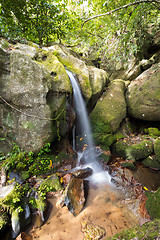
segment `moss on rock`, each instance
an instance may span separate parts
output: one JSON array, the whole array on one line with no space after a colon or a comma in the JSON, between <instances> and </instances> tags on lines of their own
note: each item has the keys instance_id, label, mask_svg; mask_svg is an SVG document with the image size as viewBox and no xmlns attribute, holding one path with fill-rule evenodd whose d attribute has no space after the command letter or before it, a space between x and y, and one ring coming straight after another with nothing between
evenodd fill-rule
<instances>
[{"instance_id":1,"label":"moss on rock","mask_svg":"<svg viewBox=\"0 0 160 240\"><path fill-rule=\"evenodd\" d=\"M145 159L142 161L142 164L147 167L160 170L160 164L157 160L155 156L153 155L154 156L149 156Z\"/></svg>"},{"instance_id":2,"label":"moss on rock","mask_svg":"<svg viewBox=\"0 0 160 240\"><path fill-rule=\"evenodd\" d=\"M132 161L122 161L124 162L120 162L120 164L123 168L124 167L135 170L136 168L136 167Z\"/></svg>"},{"instance_id":3,"label":"moss on rock","mask_svg":"<svg viewBox=\"0 0 160 240\"><path fill-rule=\"evenodd\" d=\"M59 181L59 179L57 175L55 174L54 174L50 176L45 180L44 180L40 186L39 190L47 192L52 191L59 191L63 189Z\"/></svg>"},{"instance_id":4,"label":"moss on rock","mask_svg":"<svg viewBox=\"0 0 160 240\"><path fill-rule=\"evenodd\" d=\"M145 223L144 225L140 227L141 226L134 227L136 228L131 228L115 235L114 237L108 238L106 239L109 240L115 240L122 239L133 240L133 239L137 240L148 239L148 240L159 239L160 235L160 220L156 220L158 219L155 220L150 222Z\"/></svg>"},{"instance_id":5,"label":"moss on rock","mask_svg":"<svg viewBox=\"0 0 160 240\"><path fill-rule=\"evenodd\" d=\"M62 92L71 92L72 90L71 84L69 78L67 74L64 66L52 52L41 49L40 49L38 53L38 57L36 58L36 62L40 63L49 73L50 83L51 81L51 87L53 91Z\"/></svg>"},{"instance_id":6,"label":"moss on rock","mask_svg":"<svg viewBox=\"0 0 160 240\"><path fill-rule=\"evenodd\" d=\"M133 140L128 138L126 138L121 140L120 140L115 143L113 147L113 151L116 155L117 154L126 159L131 160L133 161L142 159L148 157L153 151L153 145L151 141L144 138L138 138Z\"/></svg>"},{"instance_id":7,"label":"moss on rock","mask_svg":"<svg viewBox=\"0 0 160 240\"><path fill-rule=\"evenodd\" d=\"M110 134L116 132L121 122L126 115L126 107L124 95L125 87L124 81L119 79L114 81L113 81L109 87L109 89L105 92L97 103L90 115L90 118L93 130L94 133L98 133L102 134L104 131L104 135L106 134Z\"/></svg>"},{"instance_id":8,"label":"moss on rock","mask_svg":"<svg viewBox=\"0 0 160 240\"><path fill-rule=\"evenodd\" d=\"M152 219L160 219L160 188L154 192L146 192L146 195L148 199L147 198L146 204L146 206L145 204L148 213Z\"/></svg>"},{"instance_id":9,"label":"moss on rock","mask_svg":"<svg viewBox=\"0 0 160 240\"><path fill-rule=\"evenodd\" d=\"M157 138L154 144L154 152L156 156L157 161L160 163L160 139L158 138Z\"/></svg>"},{"instance_id":10,"label":"moss on rock","mask_svg":"<svg viewBox=\"0 0 160 240\"><path fill-rule=\"evenodd\" d=\"M151 136L160 136L160 130L159 132L158 128L146 128L148 129L144 129L145 133L147 133Z\"/></svg>"}]
</instances>

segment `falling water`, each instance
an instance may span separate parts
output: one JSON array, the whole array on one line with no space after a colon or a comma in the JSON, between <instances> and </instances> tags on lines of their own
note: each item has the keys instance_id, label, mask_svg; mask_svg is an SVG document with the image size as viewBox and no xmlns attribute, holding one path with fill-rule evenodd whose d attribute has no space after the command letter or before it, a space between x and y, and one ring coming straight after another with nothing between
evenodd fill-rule
<instances>
[{"instance_id":1,"label":"falling water","mask_svg":"<svg viewBox=\"0 0 160 240\"><path fill-rule=\"evenodd\" d=\"M78 153L78 161L77 166L82 168L83 167L88 167L92 168L93 172L93 174L90 178L91 181L98 182L104 182L104 181L109 183L111 179L110 174L109 176L108 172L103 171L102 167L101 167L96 158L97 158L94 148L94 143L91 131L91 129L88 116L86 109L85 103L82 96L80 88L74 75L70 71L66 70L71 82L73 89L73 94L75 106L75 110L77 115L77 117L79 120L79 126L82 137L81 136L80 140L83 139L83 148ZM74 148L76 144L74 141Z\"/></svg>"}]
</instances>

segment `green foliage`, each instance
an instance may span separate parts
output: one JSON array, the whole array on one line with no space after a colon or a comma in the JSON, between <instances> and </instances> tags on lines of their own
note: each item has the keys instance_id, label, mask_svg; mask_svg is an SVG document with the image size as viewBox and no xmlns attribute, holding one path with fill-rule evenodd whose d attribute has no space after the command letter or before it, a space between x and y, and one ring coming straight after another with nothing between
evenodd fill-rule
<instances>
[{"instance_id":1,"label":"green foliage","mask_svg":"<svg viewBox=\"0 0 160 240\"><path fill-rule=\"evenodd\" d=\"M120 1L100 0L77 1L45 0L16 0L0 0L0 35L4 36L12 40L20 41L30 40L39 44L47 44L51 42L62 41L67 44L79 47L74 49L93 59L100 58L107 64L108 60L112 59L110 67L121 59L126 63L126 59L133 53L138 55L141 59L145 53L142 48L142 46L147 47L151 39L151 35L155 35L160 23L160 17L158 5L156 2L154 4L149 1L134 5L115 11L111 14L106 15L102 17L97 17L85 23L83 27L82 26L83 22L93 16L106 13L130 3L134 3L134 0L124 0Z\"/></svg>"},{"instance_id":2,"label":"green foliage","mask_svg":"<svg viewBox=\"0 0 160 240\"><path fill-rule=\"evenodd\" d=\"M0 199L0 207L5 210L9 212L10 213L19 207L21 206L19 206L22 200L26 195L28 191L29 187L28 188L28 184L26 184L23 186L22 186L18 184L16 184L14 189L12 190L10 194L9 194L4 198Z\"/></svg>"},{"instance_id":3,"label":"green foliage","mask_svg":"<svg viewBox=\"0 0 160 240\"><path fill-rule=\"evenodd\" d=\"M61 40L65 35L65 29L69 28L68 19L68 14L65 9L66 5L65 1L61 1L55 0L57 1L45 0L29 0L31 1L23 0L16 0L18 1L10 0L4 0L6 1L1 0L0 3L1 19L0 17L1 34L9 38L18 40L22 38L33 41L41 45L43 43L48 43L49 41L53 41L57 39Z\"/></svg>"},{"instance_id":4,"label":"green foliage","mask_svg":"<svg viewBox=\"0 0 160 240\"><path fill-rule=\"evenodd\" d=\"M7 224L9 220L8 217L7 213L0 207L0 232L2 228L3 229Z\"/></svg>"},{"instance_id":5,"label":"green foliage","mask_svg":"<svg viewBox=\"0 0 160 240\"><path fill-rule=\"evenodd\" d=\"M51 172L55 170L56 169L52 168L53 162L56 162L57 160L55 156L49 154L51 151L50 147L50 143L46 143L40 150L36 155L32 151L28 153L26 152L21 151L19 147L18 146L14 144L14 145L11 152L6 156L3 162L2 167L4 167L7 172L16 171L21 175L23 180L25 180L31 176L37 175L35 176L37 176Z\"/></svg>"}]
</instances>

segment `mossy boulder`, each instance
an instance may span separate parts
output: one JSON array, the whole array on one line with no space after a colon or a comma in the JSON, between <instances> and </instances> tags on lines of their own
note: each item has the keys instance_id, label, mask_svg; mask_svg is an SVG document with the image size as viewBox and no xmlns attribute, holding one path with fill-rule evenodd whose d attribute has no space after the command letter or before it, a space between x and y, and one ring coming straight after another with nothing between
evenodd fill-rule
<instances>
[{"instance_id":1,"label":"mossy boulder","mask_svg":"<svg viewBox=\"0 0 160 240\"><path fill-rule=\"evenodd\" d=\"M15 108L10 108L3 102L1 110L2 115L2 124L4 133L9 140L13 141L23 149L27 151L38 151L44 144L46 140L50 141L57 137L56 120L54 123L49 119L57 117L64 109L66 100L66 93L64 89L67 91L71 90L71 86L69 80L66 79L66 83L68 80L68 86L61 83L57 84L58 92L56 90L54 78L48 68L43 65L39 62L33 60L26 54L19 50L12 50L9 57L10 72L4 74L0 80L1 85L2 87L0 91L1 96ZM59 63L63 71L65 70L61 63ZM60 97L56 94L61 91ZM65 115L61 116L63 121ZM63 130L61 134L64 134L65 130ZM64 127L64 121L63 123L63 129ZM56 98L56 101L53 103Z\"/></svg>"},{"instance_id":2,"label":"mossy boulder","mask_svg":"<svg viewBox=\"0 0 160 240\"><path fill-rule=\"evenodd\" d=\"M152 155L153 156L148 156L147 158L142 161L142 164L147 167L154 169L160 170L160 163L157 161L156 156Z\"/></svg>"},{"instance_id":3,"label":"mossy boulder","mask_svg":"<svg viewBox=\"0 0 160 240\"><path fill-rule=\"evenodd\" d=\"M134 81L132 81L128 88L126 95L127 104L128 110L129 115L135 118L150 121L159 121L160 119L160 67L160 63L156 63L158 64L155 64L136 78Z\"/></svg>"},{"instance_id":4,"label":"mossy boulder","mask_svg":"<svg viewBox=\"0 0 160 240\"><path fill-rule=\"evenodd\" d=\"M160 163L160 138L158 138L155 140L154 147L154 152L156 156L157 161Z\"/></svg>"},{"instance_id":5,"label":"mossy boulder","mask_svg":"<svg viewBox=\"0 0 160 240\"><path fill-rule=\"evenodd\" d=\"M145 205L148 213L152 219L160 219L160 188L157 188L159 189L154 192L146 192L146 195L148 199L147 200Z\"/></svg>"},{"instance_id":6,"label":"mossy boulder","mask_svg":"<svg viewBox=\"0 0 160 240\"><path fill-rule=\"evenodd\" d=\"M156 219L156 220L143 224L143 226L138 226L134 228L131 228L115 235L114 237L108 238L106 239L109 240L115 240L122 239L133 240L133 239L137 240L148 239L148 240L159 239L160 235L160 220Z\"/></svg>"},{"instance_id":7,"label":"mossy boulder","mask_svg":"<svg viewBox=\"0 0 160 240\"><path fill-rule=\"evenodd\" d=\"M125 84L123 80L118 79L113 81L110 85L108 89L102 96L97 103L90 115L91 125L92 123L93 132L98 134L100 133L104 133L103 135L115 133L119 127L119 126L122 121L126 116L126 105L124 96L125 88Z\"/></svg>"},{"instance_id":8,"label":"mossy boulder","mask_svg":"<svg viewBox=\"0 0 160 240\"><path fill-rule=\"evenodd\" d=\"M147 139L139 137L133 139L131 138L127 138L119 140L115 143L114 142L113 149L113 153L118 155L128 160L134 161L146 158L147 157L153 152L153 145L151 141Z\"/></svg>"}]
</instances>

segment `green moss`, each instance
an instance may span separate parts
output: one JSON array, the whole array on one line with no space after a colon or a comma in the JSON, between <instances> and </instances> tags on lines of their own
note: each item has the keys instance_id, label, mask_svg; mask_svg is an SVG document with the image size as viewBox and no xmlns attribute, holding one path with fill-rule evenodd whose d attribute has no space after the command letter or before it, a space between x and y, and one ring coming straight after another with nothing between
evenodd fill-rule
<instances>
[{"instance_id":1,"label":"green moss","mask_svg":"<svg viewBox=\"0 0 160 240\"><path fill-rule=\"evenodd\" d=\"M95 124L96 127L97 123L95 122L102 122L105 127L105 125L109 126L109 131L106 133L111 133L117 131L121 122L126 116L126 105L124 95L124 85L125 84L120 81L116 81L112 83L111 84L106 92L105 92L97 103L90 115L91 122L93 125L93 129Z\"/></svg>"},{"instance_id":2,"label":"green moss","mask_svg":"<svg viewBox=\"0 0 160 240\"><path fill-rule=\"evenodd\" d=\"M54 191L59 191L63 189L59 181L59 179L57 175L56 174L52 174L54 175L50 176L45 180L44 180L40 186L39 190L42 191L47 191L45 192Z\"/></svg>"},{"instance_id":3,"label":"green moss","mask_svg":"<svg viewBox=\"0 0 160 240\"><path fill-rule=\"evenodd\" d=\"M126 149L126 154L128 159L133 160L133 159L137 160L142 159L146 157L151 153L153 152L153 149L152 142L148 141L149 140L145 140L141 142L130 146Z\"/></svg>"},{"instance_id":4,"label":"green moss","mask_svg":"<svg viewBox=\"0 0 160 240\"><path fill-rule=\"evenodd\" d=\"M29 186L27 185L22 186L18 184L16 184L14 188L8 195L3 198L0 198L0 205L2 208L10 213L12 213L20 204L22 200L26 195L29 189Z\"/></svg>"},{"instance_id":5,"label":"green moss","mask_svg":"<svg viewBox=\"0 0 160 240\"><path fill-rule=\"evenodd\" d=\"M160 222L159 220L155 220L150 222L145 223L142 227L138 226L134 228L131 228L120 233L115 235L114 237L108 238L105 240L119 240L117 239L130 240L134 239L141 240L143 239L148 240L159 239L160 235Z\"/></svg>"},{"instance_id":6,"label":"green moss","mask_svg":"<svg viewBox=\"0 0 160 240\"><path fill-rule=\"evenodd\" d=\"M158 162L160 163L160 139L158 138L157 138L154 144L154 152L156 156Z\"/></svg>"},{"instance_id":7,"label":"green moss","mask_svg":"<svg viewBox=\"0 0 160 240\"><path fill-rule=\"evenodd\" d=\"M160 164L157 160L155 156L148 156L147 158L142 161L142 164L147 167L160 170Z\"/></svg>"},{"instance_id":8,"label":"green moss","mask_svg":"<svg viewBox=\"0 0 160 240\"><path fill-rule=\"evenodd\" d=\"M160 136L160 130L159 132L158 128L148 128L143 130L151 136Z\"/></svg>"},{"instance_id":9,"label":"green moss","mask_svg":"<svg viewBox=\"0 0 160 240\"><path fill-rule=\"evenodd\" d=\"M135 140L137 141L127 138L129 139L124 138L126 139L120 140L118 141L114 144L113 149L114 154L118 154L120 156L129 160L136 161L134 160L139 160L145 158L150 155L153 151L153 146L151 141L143 139L139 140L141 139Z\"/></svg>"},{"instance_id":10,"label":"green moss","mask_svg":"<svg viewBox=\"0 0 160 240\"><path fill-rule=\"evenodd\" d=\"M148 199L147 198L146 204L146 206L145 204L148 213L152 219L160 219L160 187L157 191L153 192L146 192L146 195Z\"/></svg>"},{"instance_id":11,"label":"green moss","mask_svg":"<svg viewBox=\"0 0 160 240\"><path fill-rule=\"evenodd\" d=\"M136 167L132 161L123 161L125 162L121 162L120 165L123 167L129 168L135 170L136 168Z\"/></svg>"},{"instance_id":12,"label":"green moss","mask_svg":"<svg viewBox=\"0 0 160 240\"><path fill-rule=\"evenodd\" d=\"M120 139L125 137L124 136L120 131L118 131L114 134L113 135L111 127L109 123L105 123L96 119L97 118L92 118L91 125L92 123L92 129L94 138L96 142L96 144L103 146L111 146L116 139Z\"/></svg>"}]
</instances>

